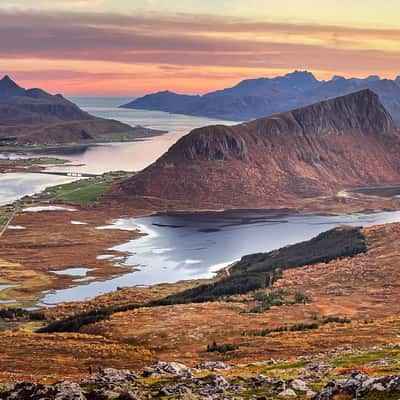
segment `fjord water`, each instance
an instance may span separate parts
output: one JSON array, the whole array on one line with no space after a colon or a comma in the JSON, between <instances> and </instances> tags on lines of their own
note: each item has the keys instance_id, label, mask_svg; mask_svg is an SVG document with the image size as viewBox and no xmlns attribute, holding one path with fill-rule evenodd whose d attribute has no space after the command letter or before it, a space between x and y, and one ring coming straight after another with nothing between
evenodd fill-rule
<instances>
[{"instance_id":1,"label":"fjord water","mask_svg":"<svg viewBox=\"0 0 400 400\"><path fill-rule=\"evenodd\" d=\"M287 245L309 239L322 231L344 224L369 226L380 223L400 221L400 212L335 216L325 216L243 211L232 212L166 215L115 221L114 228L135 230L139 229L148 235L114 247L119 251L129 253L123 264L139 270L101 282L91 282L90 273L91 266L77 266L83 273L75 278L75 287L46 293L41 304L53 304L90 299L100 294L112 291L121 286L146 285L212 276L214 271L247 254L267 251ZM116 107L130 99L124 98L74 98L75 102L84 109L97 116L117 119L132 125L142 125L153 129L169 130L167 134L131 143L121 143L90 147L86 151L64 156L78 166L56 166L51 169L97 173L113 170L139 170L147 166L161 155L177 140L193 128L216 123L232 124L228 121L214 121L207 118L190 117L159 112L120 109ZM0 176L0 205L10 202L25 195L41 191L47 186L68 182L74 178L37 174L5 174ZM106 253L98 257L109 257Z\"/></svg>"},{"instance_id":2,"label":"fjord water","mask_svg":"<svg viewBox=\"0 0 400 400\"><path fill-rule=\"evenodd\" d=\"M142 110L131 110L118 108L118 106L127 102L132 98L108 97L83 97L71 99L83 109L96 116L120 120L133 126L140 125L150 128L168 131L167 134L133 142L105 144L89 147L74 154L61 152L56 152L56 156L72 160L69 164L46 167L50 171L59 171L93 173L101 173L118 170L137 171L146 167L159 157L182 136L195 128L211 124L219 123L232 124L228 121L220 121L199 117L194 117ZM8 173L0 175L0 205L8 204L26 195L31 195L41 191L50 186L70 182L77 179L60 176L54 176L43 174L22 174ZM31 157L48 156L48 154L31 153L33 154L11 154L11 157ZM0 154L0 157L10 157L10 154Z\"/></svg>"},{"instance_id":3,"label":"fjord water","mask_svg":"<svg viewBox=\"0 0 400 400\"><path fill-rule=\"evenodd\" d=\"M228 211L224 212L166 215L116 220L112 226L101 228L106 229L112 228L132 230L139 229L147 235L112 248L115 250L128 253L127 259L121 264L139 269L106 281L87 283L70 288L47 293L41 301L41 305L50 305L70 301L78 301L90 299L100 294L112 291L124 286L138 286L177 281L187 279L208 278L212 276L213 272L248 254L268 251L309 239L322 232L340 225L371 226L376 224L400 221L400 212L385 212L370 214L357 214L333 216L310 215L255 211ZM99 257L112 257L106 254Z\"/></svg>"},{"instance_id":4,"label":"fjord water","mask_svg":"<svg viewBox=\"0 0 400 400\"><path fill-rule=\"evenodd\" d=\"M163 112L118 108L133 98L117 97L78 97L70 99L83 109L93 115L104 118L115 119L133 126L140 125L144 127L169 132L162 135L132 142L106 144L88 147L85 151L75 154L69 154L65 157L77 166L63 166L51 167L52 171L67 170L73 172L100 173L116 170L133 171L138 171L146 167L158 158L181 137L195 128L216 124L234 124L238 122L215 120L203 117L194 117Z\"/></svg>"},{"instance_id":5,"label":"fjord water","mask_svg":"<svg viewBox=\"0 0 400 400\"><path fill-rule=\"evenodd\" d=\"M46 187L71 182L78 179L73 177L28 173L8 173L6 174L0 174L0 206L11 203L18 199L27 195L31 195L43 191Z\"/></svg>"}]
</instances>

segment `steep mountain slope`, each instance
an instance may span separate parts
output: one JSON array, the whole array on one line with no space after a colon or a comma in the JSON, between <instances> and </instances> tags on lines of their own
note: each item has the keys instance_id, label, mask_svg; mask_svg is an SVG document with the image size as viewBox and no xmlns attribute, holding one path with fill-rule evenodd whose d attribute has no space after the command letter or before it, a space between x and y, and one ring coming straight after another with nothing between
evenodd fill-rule
<instances>
[{"instance_id":1,"label":"steep mountain slope","mask_svg":"<svg viewBox=\"0 0 400 400\"><path fill-rule=\"evenodd\" d=\"M121 199L154 201L159 198L172 209L197 209L239 207L243 208L262 207L281 207L289 204L291 200L334 193L346 187L400 181L400 136L391 117L379 101L378 96L368 89L299 109L231 127L219 125L196 129L181 139L164 155L145 170L114 188L114 195Z\"/></svg>"},{"instance_id":2,"label":"steep mountain slope","mask_svg":"<svg viewBox=\"0 0 400 400\"><path fill-rule=\"evenodd\" d=\"M348 79L337 76L328 81L319 81L308 71L296 71L286 75L273 78L262 78L245 80L230 88L216 91L200 96L189 96L168 92L161 92L145 96L122 106L128 108L158 110L170 112L240 121L253 119L288 111L292 109L301 107L330 98L344 95L356 91L369 88L377 93L384 105L392 115L396 122L400 126L400 79L393 80L381 79L377 76L373 76L363 79L352 78Z\"/></svg>"},{"instance_id":3,"label":"steep mountain slope","mask_svg":"<svg viewBox=\"0 0 400 400\"><path fill-rule=\"evenodd\" d=\"M41 124L75 120L80 120L94 119L96 118L79 109L76 105L59 95L51 95L39 89L32 89L26 90L19 86L6 75L0 82L0 124L9 126L25 124Z\"/></svg>"},{"instance_id":4,"label":"steep mountain slope","mask_svg":"<svg viewBox=\"0 0 400 400\"><path fill-rule=\"evenodd\" d=\"M16 84L9 76L5 76L0 82L0 144L5 145L59 144L72 143L84 143L99 140L120 140L146 136L153 131L135 128L117 121L104 119L93 116L83 111L77 106L60 95L51 95L40 89L25 89Z\"/></svg>"},{"instance_id":5,"label":"steep mountain slope","mask_svg":"<svg viewBox=\"0 0 400 400\"><path fill-rule=\"evenodd\" d=\"M400 90L399 81L394 81L386 79L381 79L376 76L371 76L365 79L346 79L342 77L335 77L333 80L323 83L318 87L308 93L310 100L314 102L331 98L351 93L359 90L370 89L378 95L382 103L390 113L398 125L400 124Z\"/></svg>"}]
</instances>

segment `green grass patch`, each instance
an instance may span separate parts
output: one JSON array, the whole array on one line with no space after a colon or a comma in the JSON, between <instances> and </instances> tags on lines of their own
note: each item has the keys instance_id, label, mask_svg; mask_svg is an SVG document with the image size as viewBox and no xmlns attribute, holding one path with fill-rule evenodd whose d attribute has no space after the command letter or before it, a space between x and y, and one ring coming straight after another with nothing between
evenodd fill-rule
<instances>
[{"instance_id":1,"label":"green grass patch","mask_svg":"<svg viewBox=\"0 0 400 400\"><path fill-rule=\"evenodd\" d=\"M296 361L286 362L280 362L276 364L272 364L269 366L265 367L262 371L262 373L269 374L273 373L275 370L277 375L280 375L282 370L293 370L305 367L305 366L311 362L312 361L306 360L294 360ZM296 378L297 375L292 376Z\"/></svg>"},{"instance_id":2,"label":"green grass patch","mask_svg":"<svg viewBox=\"0 0 400 400\"><path fill-rule=\"evenodd\" d=\"M86 144L64 144L62 145L27 145L11 146L13 145L7 146L0 146L0 152L27 152L54 153L67 152L74 153L84 151L90 146Z\"/></svg>"},{"instance_id":3,"label":"green grass patch","mask_svg":"<svg viewBox=\"0 0 400 400\"><path fill-rule=\"evenodd\" d=\"M93 178L83 179L70 183L47 188L39 199L47 201L55 202L59 201L64 202L83 205L92 205L101 197L105 194L117 176L109 174L105 174L105 175Z\"/></svg>"},{"instance_id":4,"label":"green grass patch","mask_svg":"<svg viewBox=\"0 0 400 400\"><path fill-rule=\"evenodd\" d=\"M337 368L350 368L356 366L363 366L370 363L378 361L384 358L392 359L395 361L400 361L400 349L394 348L385 348L385 349L373 351L367 351L359 353L353 354L345 354L334 359L331 365ZM387 365L382 367L388 367Z\"/></svg>"},{"instance_id":5,"label":"green grass patch","mask_svg":"<svg viewBox=\"0 0 400 400\"><path fill-rule=\"evenodd\" d=\"M8 221L14 210L14 206L4 206L0 207L0 228L3 224L4 226Z\"/></svg>"},{"instance_id":6,"label":"green grass patch","mask_svg":"<svg viewBox=\"0 0 400 400\"><path fill-rule=\"evenodd\" d=\"M17 159L0 159L0 164L2 165L13 166L21 166L42 165L57 165L64 164L68 162L68 160L58 158L54 157L37 157L39 158Z\"/></svg>"}]
</instances>

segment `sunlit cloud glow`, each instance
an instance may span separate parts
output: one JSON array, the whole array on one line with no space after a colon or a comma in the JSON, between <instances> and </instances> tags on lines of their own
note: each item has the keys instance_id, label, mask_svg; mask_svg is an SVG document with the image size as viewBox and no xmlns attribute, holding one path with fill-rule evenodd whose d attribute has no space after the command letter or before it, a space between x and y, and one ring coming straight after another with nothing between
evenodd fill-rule
<instances>
[{"instance_id":1,"label":"sunlit cloud glow","mask_svg":"<svg viewBox=\"0 0 400 400\"><path fill-rule=\"evenodd\" d=\"M44 7L40 12L30 7L28 1L3 3L0 8L0 72L9 73L27 86L41 86L50 91L71 94L139 94L150 91L168 89L193 93L201 93L218 88L229 86L244 78L275 75L298 69L309 69L322 79L338 74L346 76L366 76L373 73L392 78L399 74L400 54L400 30L390 26L325 24L307 21L272 20L247 17L182 13L143 12L137 13L104 12L108 2L101 0L70 0L50 2L43 2Z\"/></svg>"}]
</instances>

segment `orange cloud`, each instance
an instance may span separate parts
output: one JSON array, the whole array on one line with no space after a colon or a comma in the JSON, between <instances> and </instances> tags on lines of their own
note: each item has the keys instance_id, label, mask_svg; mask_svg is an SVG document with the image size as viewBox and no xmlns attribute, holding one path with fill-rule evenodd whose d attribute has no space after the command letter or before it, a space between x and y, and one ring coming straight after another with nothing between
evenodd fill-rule
<instances>
[{"instance_id":1,"label":"orange cloud","mask_svg":"<svg viewBox=\"0 0 400 400\"><path fill-rule=\"evenodd\" d=\"M347 76L377 74L392 77L398 74L400 29L380 29L298 23L266 22L236 18L206 17L187 15L170 17L164 16L133 16L113 14L81 13L56 13L0 12L0 69L17 77L30 86L42 86L52 91L62 91L68 94L135 94L164 89L189 92L204 92L232 84L241 79L285 72L295 69L310 69L321 78L328 78L333 73Z\"/></svg>"}]
</instances>

